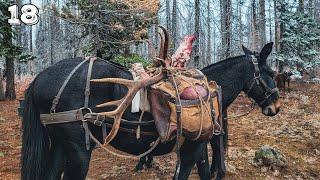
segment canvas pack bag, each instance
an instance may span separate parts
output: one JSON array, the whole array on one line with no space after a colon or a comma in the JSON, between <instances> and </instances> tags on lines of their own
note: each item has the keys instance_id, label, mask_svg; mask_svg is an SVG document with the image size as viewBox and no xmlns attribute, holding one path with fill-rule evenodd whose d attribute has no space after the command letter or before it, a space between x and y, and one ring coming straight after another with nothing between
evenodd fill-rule
<instances>
[{"instance_id":1,"label":"canvas pack bag","mask_svg":"<svg viewBox=\"0 0 320 180\"><path fill-rule=\"evenodd\" d=\"M177 129L177 107L181 106L181 111L180 116L182 128L182 134L185 138L193 140L202 140L207 141L212 137L214 130L221 129L220 123L216 123L220 116L221 110L219 102L218 93L219 86L213 81L208 82L206 78L199 70L193 69L188 69L188 70L172 72L167 78L151 86L148 97L151 104L151 111L154 117L156 126L159 134L163 142L171 140L175 137ZM193 95L196 91L198 95L193 98L184 98L184 96L190 96L190 88L193 88ZM202 89L202 95L197 91ZM203 95L203 88L207 92Z\"/></svg>"}]
</instances>

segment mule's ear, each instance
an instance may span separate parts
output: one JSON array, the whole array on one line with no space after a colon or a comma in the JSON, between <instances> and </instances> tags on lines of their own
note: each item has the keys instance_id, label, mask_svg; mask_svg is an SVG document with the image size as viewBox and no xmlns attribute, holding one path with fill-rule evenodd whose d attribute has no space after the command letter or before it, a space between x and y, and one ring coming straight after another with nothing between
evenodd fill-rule
<instances>
[{"instance_id":1,"label":"mule's ear","mask_svg":"<svg viewBox=\"0 0 320 180\"><path fill-rule=\"evenodd\" d=\"M254 53L243 45L242 44L242 48L246 56L247 54L247 56L250 55L254 54Z\"/></svg>"},{"instance_id":2,"label":"mule's ear","mask_svg":"<svg viewBox=\"0 0 320 180\"><path fill-rule=\"evenodd\" d=\"M266 44L262 49L260 53L260 59L258 60L262 61L259 63L264 64L266 63L266 60L270 53L272 52L273 42L269 42L271 43Z\"/></svg>"}]
</instances>

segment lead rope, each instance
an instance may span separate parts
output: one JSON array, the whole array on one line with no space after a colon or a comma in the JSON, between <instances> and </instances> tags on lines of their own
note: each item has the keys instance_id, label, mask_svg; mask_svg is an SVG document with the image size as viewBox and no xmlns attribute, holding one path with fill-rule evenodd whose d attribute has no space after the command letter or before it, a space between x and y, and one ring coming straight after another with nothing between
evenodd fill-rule
<instances>
[{"instance_id":1,"label":"lead rope","mask_svg":"<svg viewBox=\"0 0 320 180\"><path fill-rule=\"evenodd\" d=\"M103 149L109 153L115 156L122 158L138 160L143 157L147 155L153 151L157 146L160 142L161 138L159 136L156 141L155 141L150 144L151 146L151 148L145 152L141 154L136 156L132 155L127 155L121 154L114 152L110 149L107 148L107 147L100 143L100 141L96 139L93 135L89 129L89 135L91 139Z\"/></svg>"},{"instance_id":2,"label":"lead rope","mask_svg":"<svg viewBox=\"0 0 320 180\"><path fill-rule=\"evenodd\" d=\"M143 116L145 112L145 107L147 103L147 93L146 88L143 89L144 93L144 98L143 102L144 100L143 104L144 102L143 106L142 111L139 118L139 122L140 124L141 123ZM139 123L138 128L137 126L136 137L138 139L140 139L141 133L141 128ZM137 92L140 93L140 92L141 91Z\"/></svg>"},{"instance_id":3,"label":"lead rope","mask_svg":"<svg viewBox=\"0 0 320 180\"><path fill-rule=\"evenodd\" d=\"M88 67L87 78L85 90L84 95L85 93L85 100L83 109L89 109L91 111L89 108L89 104L90 90L90 81L92 72L93 62L98 58L94 57L86 57L85 59L86 61L90 60ZM82 121L85 132L85 137L86 149L89 150L90 148L90 144L89 129L87 121ZM104 128L104 126L101 127Z\"/></svg>"},{"instance_id":4,"label":"lead rope","mask_svg":"<svg viewBox=\"0 0 320 180\"><path fill-rule=\"evenodd\" d=\"M181 114L182 108L180 96L176 81L174 76L176 75L172 72L171 71L172 78L174 85L174 86L176 93L177 98L176 99L176 104L177 122L177 137L176 144L177 164L175 178L175 180L178 180L179 178L180 171L181 167L181 160L180 149L181 145L180 142L182 134L182 129Z\"/></svg>"}]
</instances>

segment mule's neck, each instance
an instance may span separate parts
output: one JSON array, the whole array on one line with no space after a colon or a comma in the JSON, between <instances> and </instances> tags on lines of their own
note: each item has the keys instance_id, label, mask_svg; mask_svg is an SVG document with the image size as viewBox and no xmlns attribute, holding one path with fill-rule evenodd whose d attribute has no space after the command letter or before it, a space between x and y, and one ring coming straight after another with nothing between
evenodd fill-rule
<instances>
[{"instance_id":1,"label":"mule's neck","mask_svg":"<svg viewBox=\"0 0 320 180\"><path fill-rule=\"evenodd\" d=\"M220 62L210 65L202 70L202 71L207 77L209 81L216 81L218 85L220 85L222 89L223 98L222 99L222 107L224 111L237 97L244 88L245 83L248 81L248 62L245 56L237 56L239 57L230 58Z\"/></svg>"}]
</instances>

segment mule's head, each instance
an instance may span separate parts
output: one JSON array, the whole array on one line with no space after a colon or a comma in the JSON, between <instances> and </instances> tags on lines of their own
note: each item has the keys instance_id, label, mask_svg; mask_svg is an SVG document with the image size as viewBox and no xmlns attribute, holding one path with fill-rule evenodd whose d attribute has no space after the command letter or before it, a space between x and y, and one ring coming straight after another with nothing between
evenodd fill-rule
<instances>
[{"instance_id":1,"label":"mule's head","mask_svg":"<svg viewBox=\"0 0 320 180\"><path fill-rule=\"evenodd\" d=\"M249 61L248 76L247 80L244 85L244 92L256 102L262 109L262 113L267 116L273 116L277 114L280 109L279 94L274 78L274 74L271 68L267 65L266 61L268 57L272 50L273 42L266 44L263 48L260 53L252 51L243 46L242 47L246 57Z\"/></svg>"}]
</instances>

